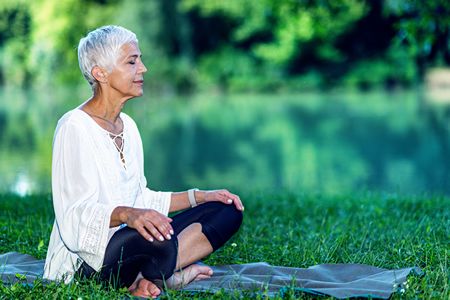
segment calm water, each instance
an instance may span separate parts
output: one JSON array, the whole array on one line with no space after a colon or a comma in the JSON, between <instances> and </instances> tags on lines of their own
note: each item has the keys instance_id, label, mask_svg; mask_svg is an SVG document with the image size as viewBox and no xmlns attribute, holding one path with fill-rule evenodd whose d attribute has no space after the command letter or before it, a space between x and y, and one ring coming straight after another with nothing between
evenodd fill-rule
<instances>
[{"instance_id":1,"label":"calm water","mask_svg":"<svg viewBox=\"0 0 450 300\"><path fill-rule=\"evenodd\" d=\"M227 187L241 190L254 190L273 191L279 189L301 192L344 193L369 190L412 194L424 192L446 194L450 192L450 147L449 110L444 106L431 105L413 92L397 93L371 93L367 94L347 93L320 94L228 96L202 96L171 99L149 95L130 101L125 109L136 121L140 129L144 145L146 174L150 187L163 190L178 190L190 187L209 188ZM50 191L52 134L58 118L67 110L78 105L89 96L87 88L47 92L0 89L0 192L10 191L20 194Z\"/></svg>"}]
</instances>

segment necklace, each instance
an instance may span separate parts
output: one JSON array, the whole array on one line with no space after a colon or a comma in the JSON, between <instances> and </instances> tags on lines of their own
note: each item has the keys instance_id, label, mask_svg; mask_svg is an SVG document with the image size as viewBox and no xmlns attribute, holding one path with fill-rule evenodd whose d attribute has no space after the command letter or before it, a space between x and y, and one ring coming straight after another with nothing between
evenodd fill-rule
<instances>
[{"instance_id":1,"label":"necklace","mask_svg":"<svg viewBox=\"0 0 450 300\"><path fill-rule=\"evenodd\" d=\"M95 118L100 119L104 121L111 126L112 129L115 129L116 125L114 123L107 119L98 115L93 114L86 111L85 111L87 114L93 118ZM104 129L110 133L112 135L116 136L121 134L122 132L123 134L123 122L121 118L119 118L121 124L118 126L122 126L122 129L119 134L117 134L108 130Z\"/></svg>"}]
</instances>

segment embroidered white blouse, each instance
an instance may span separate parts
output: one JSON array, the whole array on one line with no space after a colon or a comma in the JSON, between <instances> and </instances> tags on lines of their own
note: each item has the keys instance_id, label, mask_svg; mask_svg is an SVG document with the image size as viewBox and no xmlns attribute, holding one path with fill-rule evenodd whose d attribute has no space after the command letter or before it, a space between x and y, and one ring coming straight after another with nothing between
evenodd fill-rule
<instances>
[{"instance_id":1,"label":"embroidered white blouse","mask_svg":"<svg viewBox=\"0 0 450 300\"><path fill-rule=\"evenodd\" d=\"M107 244L110 238L119 227L109 228L110 216L116 206L128 206L154 209L167 216L169 210L171 193L153 191L147 188L143 168L143 153L141 137L134 121L124 113L120 115L124 124L123 139L124 147L123 152L125 163L122 162L121 157L107 131L102 128L85 112L77 108L65 114L59 121L54 135L52 165L52 190L55 219L50 239L44 270L44 278L70 282L83 261L97 271L101 268Z\"/></svg>"}]
</instances>

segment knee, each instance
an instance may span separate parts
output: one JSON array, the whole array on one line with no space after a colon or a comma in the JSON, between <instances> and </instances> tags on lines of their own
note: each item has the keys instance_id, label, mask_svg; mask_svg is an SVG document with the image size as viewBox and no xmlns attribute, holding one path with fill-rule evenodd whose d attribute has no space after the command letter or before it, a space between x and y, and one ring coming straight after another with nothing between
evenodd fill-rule
<instances>
[{"instance_id":1,"label":"knee","mask_svg":"<svg viewBox=\"0 0 450 300\"><path fill-rule=\"evenodd\" d=\"M242 211L238 210L234 205L227 205L225 204L223 209L229 222L230 227L235 228L234 232L236 232L240 227L242 223L243 219L243 215Z\"/></svg>"},{"instance_id":2,"label":"knee","mask_svg":"<svg viewBox=\"0 0 450 300\"><path fill-rule=\"evenodd\" d=\"M178 246L177 237L173 235L171 240L167 240L161 241L156 240L152 242L152 248L155 253L157 253L162 256L172 257L172 256L176 257L178 249Z\"/></svg>"},{"instance_id":3,"label":"knee","mask_svg":"<svg viewBox=\"0 0 450 300\"><path fill-rule=\"evenodd\" d=\"M224 243L232 237L239 229L243 220L243 215L241 211L237 210L234 205L224 204L219 202L215 202L216 209L214 214L211 219L207 222L202 223L202 231L205 235L209 241L214 251L221 247Z\"/></svg>"},{"instance_id":4,"label":"knee","mask_svg":"<svg viewBox=\"0 0 450 300\"><path fill-rule=\"evenodd\" d=\"M167 240L161 243L165 244L164 245L161 250L161 255L162 257L159 264L160 265L160 269L159 271L161 275L161 279L166 279L173 275L176 265L178 250L178 244L177 239L174 235L171 240Z\"/></svg>"},{"instance_id":5,"label":"knee","mask_svg":"<svg viewBox=\"0 0 450 300\"><path fill-rule=\"evenodd\" d=\"M216 209L214 214L215 218L214 224L222 224L217 228L222 227L228 228L226 231L232 234L236 233L239 229L242 223L243 219L243 215L242 211L238 210L234 205L226 204L219 202L212 202Z\"/></svg>"},{"instance_id":6,"label":"knee","mask_svg":"<svg viewBox=\"0 0 450 300\"><path fill-rule=\"evenodd\" d=\"M176 265L177 255L178 249L178 245L176 237L173 237L171 240L157 241L152 242L153 246L149 253L147 263L142 266L141 270L144 277L148 279L166 279L170 277L173 273L175 269Z\"/></svg>"}]
</instances>

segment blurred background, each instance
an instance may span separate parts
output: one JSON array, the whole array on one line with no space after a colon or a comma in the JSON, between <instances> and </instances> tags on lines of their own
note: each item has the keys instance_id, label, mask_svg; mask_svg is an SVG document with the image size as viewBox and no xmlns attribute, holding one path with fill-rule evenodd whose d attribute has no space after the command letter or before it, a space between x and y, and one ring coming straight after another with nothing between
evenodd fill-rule
<instances>
[{"instance_id":1,"label":"blurred background","mask_svg":"<svg viewBox=\"0 0 450 300\"><path fill-rule=\"evenodd\" d=\"M13 192L21 195L50 191L52 136L57 121L64 112L77 106L90 96L90 88L79 71L76 52L79 39L92 29L105 24L123 25L137 34L147 67L145 95L129 102L125 109L138 123L144 144L146 174L151 189L178 190L194 187L206 189L224 187L240 191L287 191L299 193L343 194L369 191L408 194L450 194L450 35L450 2L443 0L324 0L32 0L1 0L0 5L0 192Z\"/></svg>"}]
</instances>

